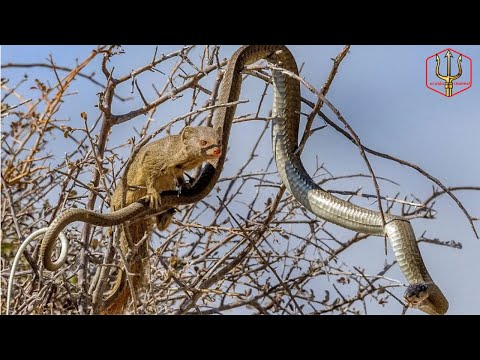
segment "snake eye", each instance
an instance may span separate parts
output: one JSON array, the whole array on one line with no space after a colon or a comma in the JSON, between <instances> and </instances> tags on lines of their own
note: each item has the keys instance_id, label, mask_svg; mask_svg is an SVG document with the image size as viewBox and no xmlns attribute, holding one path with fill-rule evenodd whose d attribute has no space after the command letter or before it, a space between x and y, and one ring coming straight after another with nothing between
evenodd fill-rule
<instances>
[{"instance_id":1,"label":"snake eye","mask_svg":"<svg viewBox=\"0 0 480 360\"><path fill-rule=\"evenodd\" d=\"M203 140L201 140L200 143L201 146L206 146L207 145L207 141Z\"/></svg>"}]
</instances>

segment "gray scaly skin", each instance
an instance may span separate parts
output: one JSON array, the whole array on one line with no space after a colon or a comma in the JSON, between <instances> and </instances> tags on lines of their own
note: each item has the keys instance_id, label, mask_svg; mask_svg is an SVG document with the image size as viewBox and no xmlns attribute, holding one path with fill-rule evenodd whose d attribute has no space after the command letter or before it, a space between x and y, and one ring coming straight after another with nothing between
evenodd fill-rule
<instances>
[{"instance_id":1,"label":"gray scaly skin","mask_svg":"<svg viewBox=\"0 0 480 360\"><path fill-rule=\"evenodd\" d=\"M388 235L397 260L404 275L411 285L407 290L406 297L412 307L416 307L429 314L445 314L448 309L448 301L429 275L420 253L413 229L409 221L402 217L385 214L385 227L380 213L360 207L337 198L325 191L314 182L305 170L300 158L296 152L300 111L300 90L298 81L276 70L272 71L274 87L274 98L272 114L274 120L272 130L272 138L273 150L280 177L287 188L298 201L311 212L323 219L348 229L362 233L380 236ZM273 62L278 64L285 69L298 74L297 66L293 57L287 49L283 49L272 56Z\"/></svg>"}]
</instances>

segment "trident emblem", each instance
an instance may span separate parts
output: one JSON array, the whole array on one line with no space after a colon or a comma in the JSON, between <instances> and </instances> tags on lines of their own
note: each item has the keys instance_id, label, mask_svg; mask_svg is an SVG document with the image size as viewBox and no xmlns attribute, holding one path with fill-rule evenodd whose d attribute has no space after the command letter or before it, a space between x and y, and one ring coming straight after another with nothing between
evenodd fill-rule
<instances>
[{"instance_id":1,"label":"trident emblem","mask_svg":"<svg viewBox=\"0 0 480 360\"><path fill-rule=\"evenodd\" d=\"M453 81L461 77L462 73L461 60L462 62L462 55L459 55L457 62L458 69L458 73L455 75L451 75L451 60L453 56L449 49L447 51L445 56L447 59L447 75L440 75L440 59L437 53L436 58L436 76L445 82L445 94L448 98L452 96L453 85Z\"/></svg>"}]
</instances>

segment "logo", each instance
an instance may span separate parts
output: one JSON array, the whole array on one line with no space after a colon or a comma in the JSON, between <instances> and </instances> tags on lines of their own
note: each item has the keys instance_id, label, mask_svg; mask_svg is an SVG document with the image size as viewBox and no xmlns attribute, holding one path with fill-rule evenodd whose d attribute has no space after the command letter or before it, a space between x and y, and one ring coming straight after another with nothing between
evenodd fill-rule
<instances>
[{"instance_id":1,"label":"logo","mask_svg":"<svg viewBox=\"0 0 480 360\"><path fill-rule=\"evenodd\" d=\"M451 48L447 48L438 53L432 55L426 59L426 84L427 88L447 97L452 97L472 87L472 59L469 57Z\"/></svg>"}]
</instances>

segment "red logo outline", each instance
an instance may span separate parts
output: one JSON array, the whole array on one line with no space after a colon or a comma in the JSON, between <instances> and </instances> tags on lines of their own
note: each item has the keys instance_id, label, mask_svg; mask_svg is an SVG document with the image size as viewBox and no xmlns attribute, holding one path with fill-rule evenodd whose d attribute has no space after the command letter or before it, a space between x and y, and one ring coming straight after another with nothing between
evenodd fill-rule
<instances>
[{"instance_id":1,"label":"red logo outline","mask_svg":"<svg viewBox=\"0 0 480 360\"><path fill-rule=\"evenodd\" d=\"M470 57L451 48L447 48L434 54L430 56L426 59L426 86L427 88L436 92L448 98L449 96L446 95L445 92L441 92L434 88L430 86L429 85L429 77L428 79L429 73L429 60L434 57L438 56L443 53L444 53L449 50L459 55L468 60L470 64L469 68L470 72L470 77L469 81L470 85L452 94L450 97L452 97L458 94L471 88L473 84L472 77L472 67L473 62L471 58Z\"/></svg>"}]
</instances>

